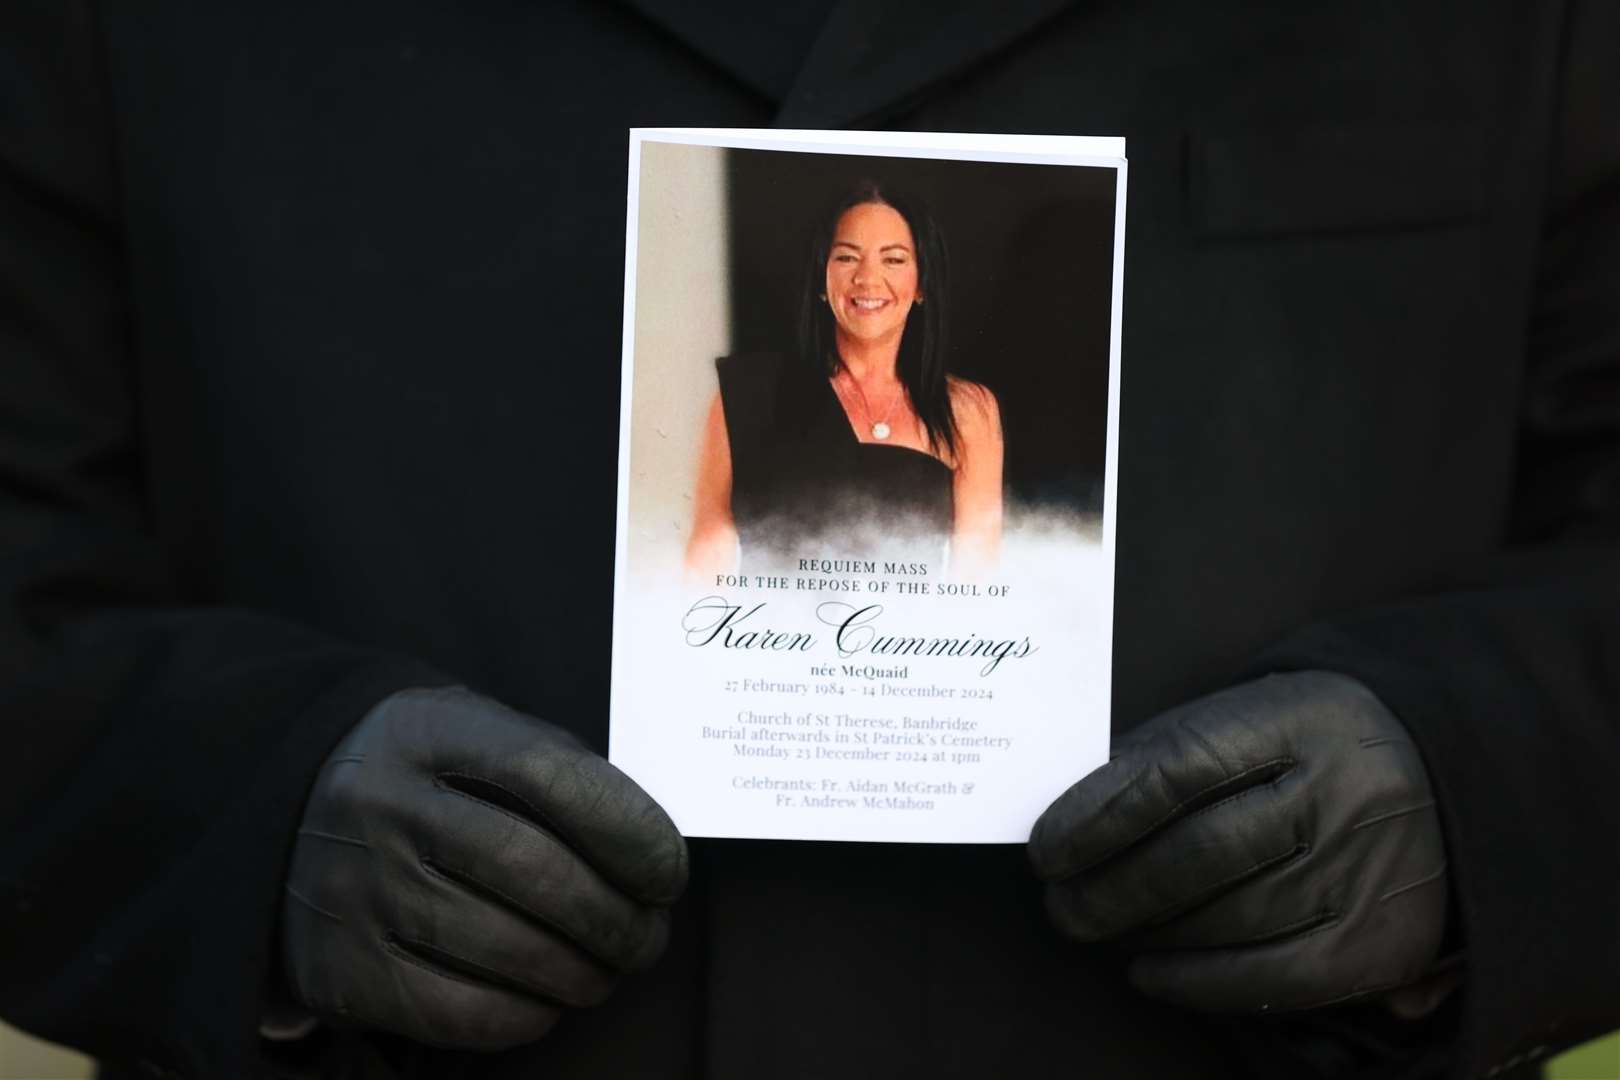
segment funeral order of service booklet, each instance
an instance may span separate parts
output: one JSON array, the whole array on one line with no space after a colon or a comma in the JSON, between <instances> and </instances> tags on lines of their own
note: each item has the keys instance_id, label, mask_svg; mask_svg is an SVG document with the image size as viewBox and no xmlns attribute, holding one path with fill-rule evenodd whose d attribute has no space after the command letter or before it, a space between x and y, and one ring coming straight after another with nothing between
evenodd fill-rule
<instances>
[{"instance_id":1,"label":"funeral order of service booklet","mask_svg":"<svg viewBox=\"0 0 1620 1080\"><path fill-rule=\"evenodd\" d=\"M1042 809L1108 757L1125 177L1123 138L871 132L635 129L630 144L609 758L658 800L686 836L975 843L1022 843Z\"/></svg>"}]
</instances>

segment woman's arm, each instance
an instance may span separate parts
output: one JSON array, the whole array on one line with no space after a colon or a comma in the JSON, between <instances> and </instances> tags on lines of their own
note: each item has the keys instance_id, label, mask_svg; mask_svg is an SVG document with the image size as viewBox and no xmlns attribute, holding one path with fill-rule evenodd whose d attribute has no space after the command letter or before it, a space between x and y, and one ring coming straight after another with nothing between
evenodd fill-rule
<instances>
[{"instance_id":1,"label":"woman's arm","mask_svg":"<svg viewBox=\"0 0 1620 1080\"><path fill-rule=\"evenodd\" d=\"M952 407L959 434L953 488L955 510L951 546L951 573L958 579L978 579L995 568L999 555L1003 516L1002 484L1003 441L998 404L992 392L978 383L952 379L950 386Z\"/></svg>"},{"instance_id":2,"label":"woman's arm","mask_svg":"<svg viewBox=\"0 0 1620 1080\"><path fill-rule=\"evenodd\" d=\"M738 538L731 510L732 470L728 435L721 397L717 392L712 401L705 424L703 442L699 457L693 526L685 557L686 573L693 578L734 571L737 566Z\"/></svg>"}]
</instances>

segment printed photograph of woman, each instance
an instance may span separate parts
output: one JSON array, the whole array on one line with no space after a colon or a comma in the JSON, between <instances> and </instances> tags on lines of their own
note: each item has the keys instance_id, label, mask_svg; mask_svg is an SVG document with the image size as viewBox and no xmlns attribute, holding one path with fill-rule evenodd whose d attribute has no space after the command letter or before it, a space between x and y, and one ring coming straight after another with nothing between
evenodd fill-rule
<instances>
[{"instance_id":1,"label":"printed photograph of woman","mask_svg":"<svg viewBox=\"0 0 1620 1080\"><path fill-rule=\"evenodd\" d=\"M880 553L886 561L916 560L932 574L959 580L977 580L997 565L1003 522L1003 437L998 400L988 387L948 372L949 254L940 224L915 193L865 178L832 199L814 231L805 268L798 333L790 351L733 354L717 360L718 385L704 421L686 569L694 577L745 569L752 572L831 551L844 555Z\"/></svg>"}]
</instances>

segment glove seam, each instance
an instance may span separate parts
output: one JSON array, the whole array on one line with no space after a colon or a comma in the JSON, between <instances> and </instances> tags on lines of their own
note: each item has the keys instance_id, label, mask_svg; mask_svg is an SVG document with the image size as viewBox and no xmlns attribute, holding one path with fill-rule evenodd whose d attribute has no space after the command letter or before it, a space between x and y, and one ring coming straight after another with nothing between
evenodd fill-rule
<instances>
[{"instance_id":1,"label":"glove seam","mask_svg":"<svg viewBox=\"0 0 1620 1080\"><path fill-rule=\"evenodd\" d=\"M576 1008L545 990L529 984L509 974L489 967L430 942L407 937L390 928L378 938L385 950L398 959L421 968L434 975L446 978L480 989L493 989L526 996L549 1008ZM437 952L489 975L499 981L481 981L473 976L450 967L433 963L405 948L406 944L417 945Z\"/></svg>"},{"instance_id":2,"label":"glove seam","mask_svg":"<svg viewBox=\"0 0 1620 1080\"><path fill-rule=\"evenodd\" d=\"M581 941L578 934L505 891L457 868L448 867L431 856L421 856L419 861L425 872L458 888L484 892L507 903L520 913L532 919L553 932L597 962L605 964L616 970L624 970L623 966L608 958L600 956Z\"/></svg>"},{"instance_id":3,"label":"glove seam","mask_svg":"<svg viewBox=\"0 0 1620 1080\"><path fill-rule=\"evenodd\" d=\"M1249 937L1226 943L1222 948L1249 947L1257 945L1299 941L1338 925L1344 918L1344 913L1336 910L1323 910ZM1290 938L1291 932L1302 928L1308 928L1305 932Z\"/></svg>"},{"instance_id":4,"label":"glove seam","mask_svg":"<svg viewBox=\"0 0 1620 1080\"><path fill-rule=\"evenodd\" d=\"M1289 849L1263 858L1242 869L1208 886L1191 896L1161 909L1143 921L1144 928L1151 929L1201 905L1230 885L1277 865L1281 865L1305 856L1312 850L1308 843L1296 843ZM1266 936L1284 932L1289 928L1285 927Z\"/></svg>"},{"instance_id":5,"label":"glove seam","mask_svg":"<svg viewBox=\"0 0 1620 1080\"><path fill-rule=\"evenodd\" d=\"M1130 838L1115 845L1091 861L1057 877L1062 878L1072 877L1089 871L1178 820L1188 819L1240 796L1259 789L1258 784L1224 797L1213 804L1189 812L1187 808L1222 787L1242 780L1256 773L1282 766L1282 771L1268 781L1273 786L1292 771L1299 763L1293 756L1283 755L1249 767L1206 786L1195 793L1183 799L1159 818Z\"/></svg>"},{"instance_id":6,"label":"glove seam","mask_svg":"<svg viewBox=\"0 0 1620 1080\"><path fill-rule=\"evenodd\" d=\"M1437 806L1436 801L1432 798L1424 802L1408 807L1391 811L1371 817L1355 824L1350 831L1355 831Z\"/></svg>"}]
</instances>

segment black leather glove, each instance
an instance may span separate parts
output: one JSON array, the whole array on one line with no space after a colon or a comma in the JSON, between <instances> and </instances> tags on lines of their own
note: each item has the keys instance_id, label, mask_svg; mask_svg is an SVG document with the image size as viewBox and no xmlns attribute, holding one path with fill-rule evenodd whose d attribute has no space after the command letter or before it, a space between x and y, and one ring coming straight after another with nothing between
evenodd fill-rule
<instances>
[{"instance_id":1,"label":"black leather glove","mask_svg":"<svg viewBox=\"0 0 1620 1080\"><path fill-rule=\"evenodd\" d=\"M683 891L688 871L685 843L666 815L635 783L565 732L462 689L400 691L365 716L326 760L306 805L283 897L282 942L285 971L292 993L314 1012L448 1047L498 1050L545 1034L564 1009L603 1001L620 973L647 967L661 952L668 936L667 908Z\"/></svg>"},{"instance_id":2,"label":"black leather glove","mask_svg":"<svg viewBox=\"0 0 1620 1080\"><path fill-rule=\"evenodd\" d=\"M1028 848L1037 873L1045 882L1049 913L1063 933L1083 941L1123 938L1136 949L1129 978L1144 993L1191 1006L1222 1011L1296 1010L1380 994L1419 980L1435 960L1445 931L1448 887L1442 833L1423 762L1400 722L1359 681L1322 671L1270 676L1167 711L1119 740L1112 760L1061 795L1035 824Z\"/></svg>"}]
</instances>

